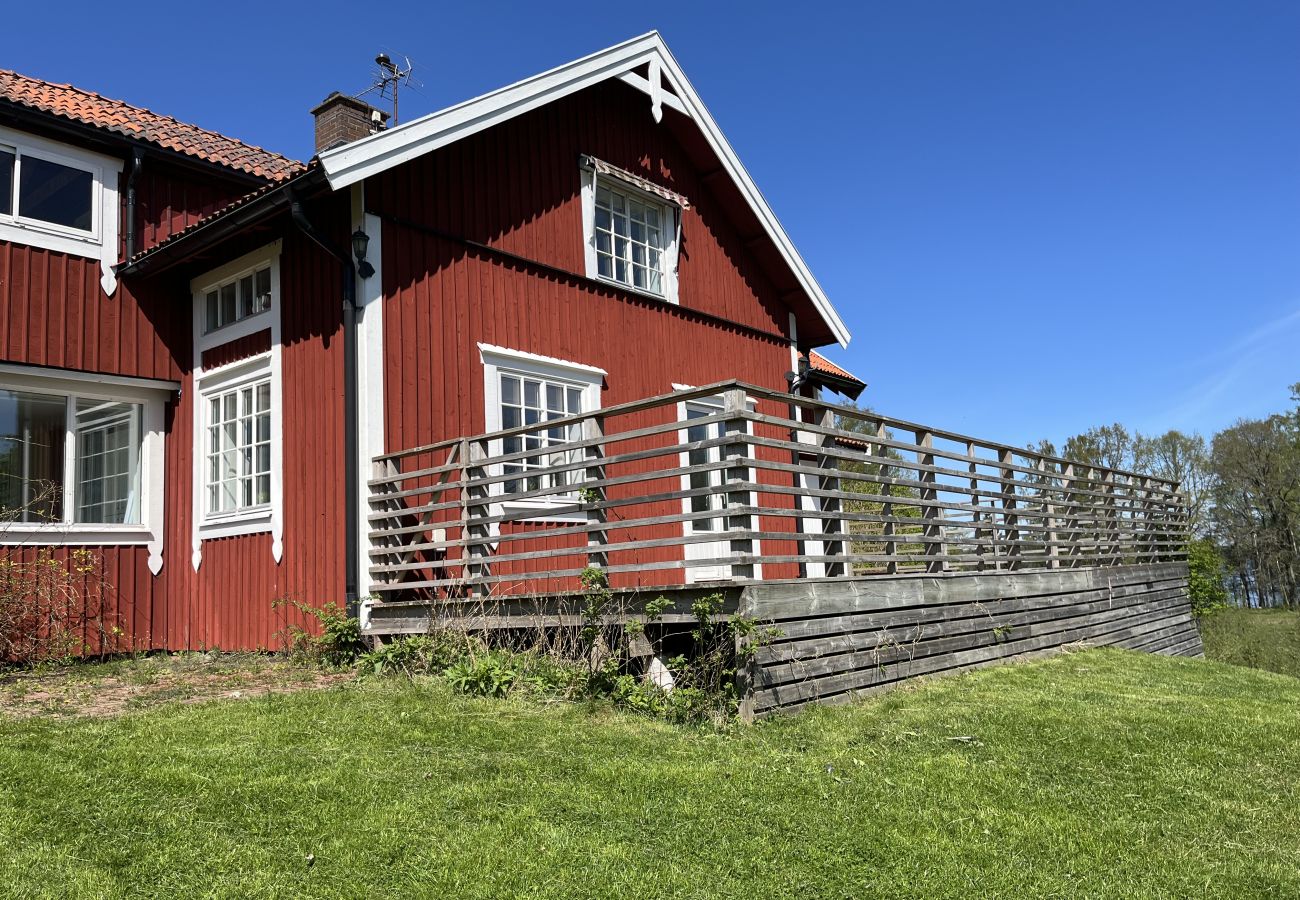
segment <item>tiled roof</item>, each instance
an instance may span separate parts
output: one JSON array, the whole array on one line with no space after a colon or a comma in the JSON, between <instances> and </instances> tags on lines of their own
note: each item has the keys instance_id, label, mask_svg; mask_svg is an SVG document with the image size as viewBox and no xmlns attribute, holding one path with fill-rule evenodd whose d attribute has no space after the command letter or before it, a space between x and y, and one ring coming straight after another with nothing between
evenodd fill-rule
<instances>
[{"instance_id":1,"label":"tiled roof","mask_svg":"<svg viewBox=\"0 0 1300 900\"><path fill-rule=\"evenodd\" d=\"M53 84L0 68L0 99L117 133L132 139L145 141L173 151L273 181L281 181L303 170L303 164L273 152L134 106L68 85Z\"/></svg>"},{"instance_id":2,"label":"tiled roof","mask_svg":"<svg viewBox=\"0 0 1300 900\"><path fill-rule=\"evenodd\" d=\"M861 384L866 384L858 378L842 368L831 362L823 356L814 350L809 351L809 361L810 365L813 369L850 379Z\"/></svg>"}]
</instances>

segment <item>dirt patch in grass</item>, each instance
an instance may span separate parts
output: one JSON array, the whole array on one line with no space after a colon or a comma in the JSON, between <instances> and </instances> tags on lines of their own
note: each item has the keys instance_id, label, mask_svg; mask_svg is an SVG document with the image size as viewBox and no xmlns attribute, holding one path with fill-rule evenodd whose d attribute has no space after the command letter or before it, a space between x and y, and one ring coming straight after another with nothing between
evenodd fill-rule
<instances>
[{"instance_id":1,"label":"dirt patch in grass","mask_svg":"<svg viewBox=\"0 0 1300 900\"><path fill-rule=\"evenodd\" d=\"M245 700L275 694L325 688L353 678L350 672L325 672L292 664L283 659L260 654L216 654L196 653L154 656L82 664L46 671L16 671L0 674L0 718L23 718L35 716L109 717L170 702L197 703L220 699Z\"/></svg>"}]
</instances>

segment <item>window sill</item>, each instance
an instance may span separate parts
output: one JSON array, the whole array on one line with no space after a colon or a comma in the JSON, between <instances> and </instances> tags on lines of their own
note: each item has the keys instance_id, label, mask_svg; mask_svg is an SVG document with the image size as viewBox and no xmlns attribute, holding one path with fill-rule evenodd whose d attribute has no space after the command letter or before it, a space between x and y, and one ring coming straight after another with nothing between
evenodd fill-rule
<instances>
[{"instance_id":1,"label":"window sill","mask_svg":"<svg viewBox=\"0 0 1300 900\"><path fill-rule=\"evenodd\" d=\"M643 298L669 304L678 305L677 297L671 297L667 295L636 287L609 277L597 274L589 275L590 279L603 286L616 289Z\"/></svg>"},{"instance_id":2,"label":"window sill","mask_svg":"<svg viewBox=\"0 0 1300 900\"><path fill-rule=\"evenodd\" d=\"M499 511L493 515L512 515L527 513L532 514L501 524L540 523L564 523L568 524L583 523L589 520L585 512L573 509L582 503L575 498L571 503L543 503L524 501L502 501L497 504Z\"/></svg>"},{"instance_id":3,"label":"window sill","mask_svg":"<svg viewBox=\"0 0 1300 900\"><path fill-rule=\"evenodd\" d=\"M97 236L90 233L78 233L70 229L66 231L55 227L46 228L24 221L12 219L0 220L0 238L9 242L64 253L69 255L99 259L103 252L105 242Z\"/></svg>"},{"instance_id":4,"label":"window sill","mask_svg":"<svg viewBox=\"0 0 1300 900\"><path fill-rule=\"evenodd\" d=\"M203 520L198 527L199 539L204 540L259 533L268 533L272 531L272 513L268 508L254 513Z\"/></svg>"},{"instance_id":5,"label":"window sill","mask_svg":"<svg viewBox=\"0 0 1300 900\"><path fill-rule=\"evenodd\" d=\"M11 523L0 527L0 545L9 546L50 544L80 546L110 545L114 546L143 545L151 543L155 538L153 531L145 525L77 524L53 523L49 524Z\"/></svg>"}]
</instances>

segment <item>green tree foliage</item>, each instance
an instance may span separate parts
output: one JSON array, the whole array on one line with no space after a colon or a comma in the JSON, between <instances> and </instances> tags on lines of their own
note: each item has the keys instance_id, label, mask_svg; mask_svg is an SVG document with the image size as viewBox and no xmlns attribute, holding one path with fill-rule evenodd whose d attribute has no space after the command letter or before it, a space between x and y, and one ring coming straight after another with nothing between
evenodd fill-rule
<instances>
[{"instance_id":1,"label":"green tree foliage","mask_svg":"<svg viewBox=\"0 0 1300 900\"><path fill-rule=\"evenodd\" d=\"M1223 557L1211 538L1200 538L1190 543L1188 550L1189 576L1189 592L1193 613L1201 616L1227 606L1229 596L1225 583L1227 570Z\"/></svg>"},{"instance_id":2,"label":"green tree foliage","mask_svg":"<svg viewBox=\"0 0 1300 900\"><path fill-rule=\"evenodd\" d=\"M1300 579L1300 442L1295 411L1261 420L1243 420L1214 436L1210 458L1214 483L1212 487L1214 534L1226 551L1226 558L1246 592L1264 605L1300 603L1296 585Z\"/></svg>"}]
</instances>

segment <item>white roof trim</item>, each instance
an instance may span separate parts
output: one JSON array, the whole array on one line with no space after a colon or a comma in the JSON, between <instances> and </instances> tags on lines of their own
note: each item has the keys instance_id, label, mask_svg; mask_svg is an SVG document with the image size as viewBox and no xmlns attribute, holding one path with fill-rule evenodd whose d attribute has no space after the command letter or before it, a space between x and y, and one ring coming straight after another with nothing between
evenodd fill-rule
<instances>
[{"instance_id":1,"label":"white roof trim","mask_svg":"<svg viewBox=\"0 0 1300 900\"><path fill-rule=\"evenodd\" d=\"M337 190L605 80L615 77L649 93L653 102L668 105L694 120L840 345L846 347L851 335L761 194L657 32L652 32L481 96L325 152L318 156L331 188ZM627 76L643 63L659 69L676 96L641 78Z\"/></svg>"}]
</instances>

